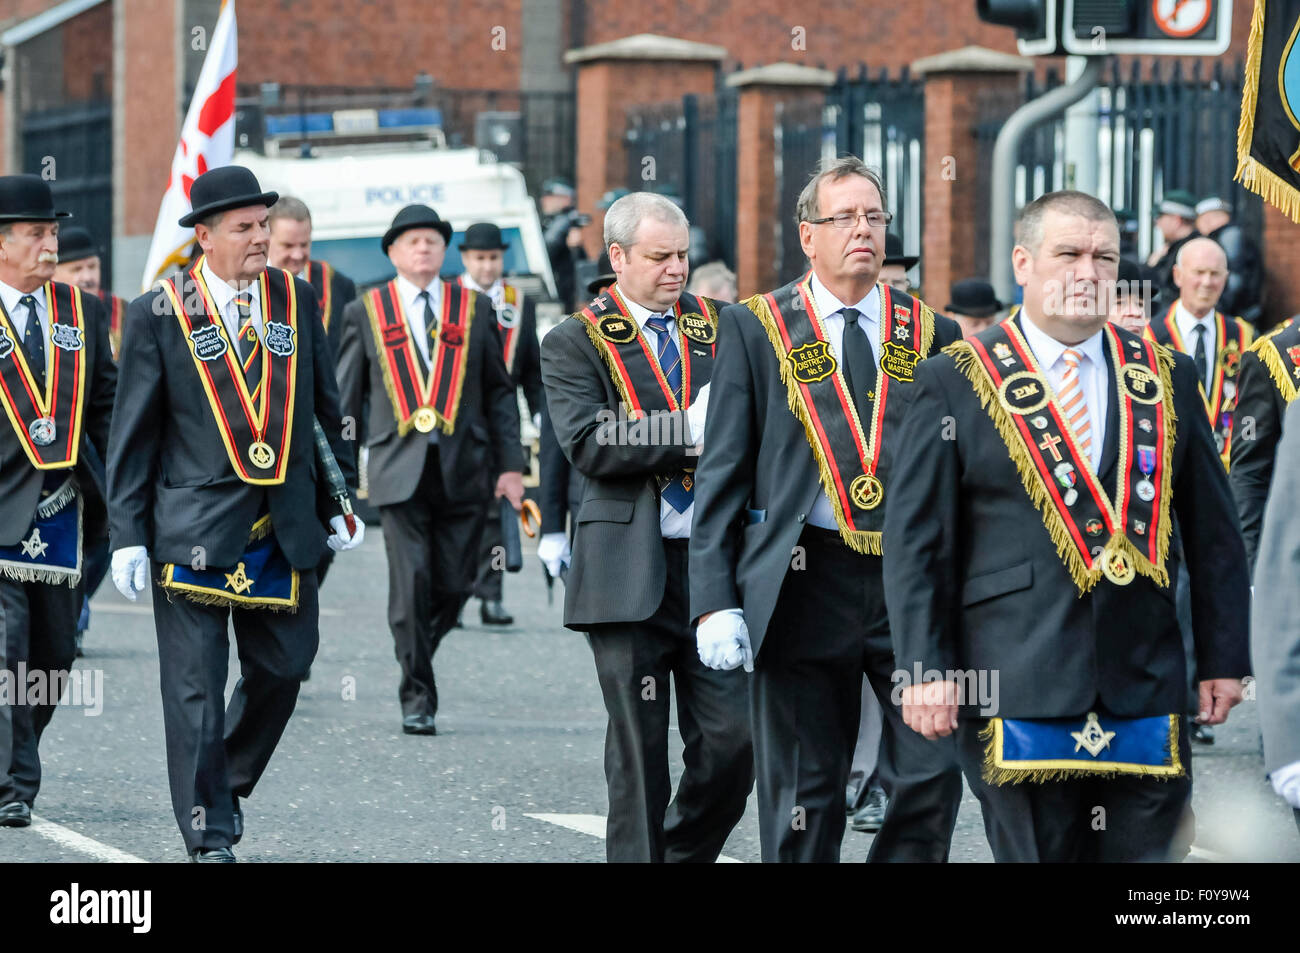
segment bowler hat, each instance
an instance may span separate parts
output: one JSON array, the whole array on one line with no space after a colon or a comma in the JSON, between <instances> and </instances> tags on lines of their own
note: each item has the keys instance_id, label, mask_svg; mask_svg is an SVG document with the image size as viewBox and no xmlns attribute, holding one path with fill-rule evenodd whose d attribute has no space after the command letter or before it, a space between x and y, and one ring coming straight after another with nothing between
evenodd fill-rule
<instances>
[{"instance_id":1,"label":"bowler hat","mask_svg":"<svg viewBox=\"0 0 1300 953\"><path fill-rule=\"evenodd\" d=\"M255 205L271 206L279 199L278 193L273 191L263 192L253 172L246 167L234 165L227 165L207 171L193 181L190 191L192 211L180 218L177 223L184 228L188 228L219 212Z\"/></svg>"},{"instance_id":2,"label":"bowler hat","mask_svg":"<svg viewBox=\"0 0 1300 953\"><path fill-rule=\"evenodd\" d=\"M996 297L995 292L991 284L985 280L977 278L967 278L954 283L951 288L951 301L944 310L974 317L991 317L1005 306Z\"/></svg>"},{"instance_id":3,"label":"bowler hat","mask_svg":"<svg viewBox=\"0 0 1300 953\"><path fill-rule=\"evenodd\" d=\"M587 288L588 294L598 295L602 289L614 283L617 279L612 267L607 251L601 254L597 264L597 274L588 283Z\"/></svg>"},{"instance_id":4,"label":"bowler hat","mask_svg":"<svg viewBox=\"0 0 1300 953\"><path fill-rule=\"evenodd\" d=\"M451 224L440 218L435 210L423 204L413 204L405 207L396 214L390 227L381 239L382 250L386 253L391 245L399 235L406 231L417 228L433 228L443 236L445 242L450 242L452 231Z\"/></svg>"},{"instance_id":5,"label":"bowler hat","mask_svg":"<svg viewBox=\"0 0 1300 953\"><path fill-rule=\"evenodd\" d=\"M0 176L0 222L47 221L71 217L71 212L54 210L52 193L49 184L39 176L30 174Z\"/></svg>"},{"instance_id":6,"label":"bowler hat","mask_svg":"<svg viewBox=\"0 0 1300 953\"><path fill-rule=\"evenodd\" d=\"M84 228L71 226L58 231L58 255L59 263L68 263L100 255L101 250L95 243L90 233Z\"/></svg>"},{"instance_id":7,"label":"bowler hat","mask_svg":"<svg viewBox=\"0 0 1300 953\"><path fill-rule=\"evenodd\" d=\"M894 233L886 233L884 264L901 266L905 269L911 269L919 260L919 256L909 256L904 254L902 239Z\"/></svg>"},{"instance_id":8,"label":"bowler hat","mask_svg":"<svg viewBox=\"0 0 1300 953\"><path fill-rule=\"evenodd\" d=\"M459 246L460 250L478 250L487 251L508 249L509 244L504 241L499 227L491 223L482 222L471 225L465 230L463 239Z\"/></svg>"}]
</instances>

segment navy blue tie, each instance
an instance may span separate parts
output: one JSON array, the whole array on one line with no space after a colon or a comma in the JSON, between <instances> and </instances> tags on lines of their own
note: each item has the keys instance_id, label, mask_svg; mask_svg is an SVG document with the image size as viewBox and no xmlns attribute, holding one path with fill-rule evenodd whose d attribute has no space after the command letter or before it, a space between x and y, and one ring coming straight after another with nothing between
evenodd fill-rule
<instances>
[{"instance_id":1,"label":"navy blue tie","mask_svg":"<svg viewBox=\"0 0 1300 953\"><path fill-rule=\"evenodd\" d=\"M681 355L664 315L654 315L647 320L646 327L656 332L658 337L656 349L657 358L668 384L680 404L682 397L682 378ZM693 475L685 471L679 471L671 475L659 477L661 496L679 513L685 513L693 503Z\"/></svg>"},{"instance_id":2,"label":"navy blue tie","mask_svg":"<svg viewBox=\"0 0 1300 953\"><path fill-rule=\"evenodd\" d=\"M46 358L43 338L44 334L37 313L37 303L33 295L25 295L20 298L20 305L27 309L27 322L22 342L35 383L43 390L45 385Z\"/></svg>"}]
</instances>

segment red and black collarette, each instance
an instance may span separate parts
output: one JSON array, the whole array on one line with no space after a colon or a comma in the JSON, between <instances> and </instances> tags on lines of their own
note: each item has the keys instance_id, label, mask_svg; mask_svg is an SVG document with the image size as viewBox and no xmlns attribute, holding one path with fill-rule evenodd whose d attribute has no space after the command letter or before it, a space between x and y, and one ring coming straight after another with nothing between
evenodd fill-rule
<instances>
[{"instance_id":1,"label":"red and black collarette","mask_svg":"<svg viewBox=\"0 0 1300 953\"><path fill-rule=\"evenodd\" d=\"M469 339L477 294L456 282L442 282L441 313L437 327L427 329L430 359L427 377L423 371L397 284L394 280L367 293L362 299L369 316L379 362L400 435L405 436L413 427L427 433L434 425L447 434L453 433L468 363Z\"/></svg>"},{"instance_id":2,"label":"red and black collarette","mask_svg":"<svg viewBox=\"0 0 1300 953\"><path fill-rule=\"evenodd\" d=\"M1236 379L1242 354L1250 347L1253 340L1253 332L1247 323L1238 319L1231 319L1216 310L1214 316L1216 339L1219 344L1215 355L1210 388L1206 391L1204 380L1200 382L1206 411L1225 470L1229 465L1236 404ZM1162 322L1164 331L1173 347L1185 353L1192 354L1176 326L1176 302L1166 313Z\"/></svg>"},{"instance_id":3,"label":"red and black collarette","mask_svg":"<svg viewBox=\"0 0 1300 953\"><path fill-rule=\"evenodd\" d=\"M327 333L334 315L335 302L333 294L334 269L327 262L311 260L308 264L308 279L318 298L323 326Z\"/></svg>"},{"instance_id":4,"label":"red and black collarette","mask_svg":"<svg viewBox=\"0 0 1300 953\"><path fill-rule=\"evenodd\" d=\"M81 291L75 286L48 281L43 287L51 331L45 345L48 367L43 390L38 387L13 321L0 304L0 402L29 461L35 468L45 470L67 468L76 464L80 445L86 374L85 343L87 332Z\"/></svg>"},{"instance_id":5,"label":"red and black collarette","mask_svg":"<svg viewBox=\"0 0 1300 953\"><path fill-rule=\"evenodd\" d=\"M1137 571L1166 586L1169 580L1164 565L1169 533L1172 450L1175 432L1169 376L1155 344L1106 324L1103 340L1113 363L1114 377L1111 399L1116 400L1119 450L1114 494L1108 494L1078 444L1049 382L1015 321L1009 320L985 330L954 348L954 358L975 386L1019 470L1026 489L1043 514L1044 523L1081 592L1089 590L1102 576L1125 585Z\"/></svg>"},{"instance_id":6,"label":"red and black collarette","mask_svg":"<svg viewBox=\"0 0 1300 953\"><path fill-rule=\"evenodd\" d=\"M1275 386L1284 402L1288 404L1300 394L1300 322L1291 321L1255 341L1251 348L1268 370Z\"/></svg>"},{"instance_id":7,"label":"red and black collarette","mask_svg":"<svg viewBox=\"0 0 1300 953\"><path fill-rule=\"evenodd\" d=\"M710 378L717 340L717 310L713 300L683 293L673 308L676 339L682 366L682 395L673 392L660 365L653 345L641 331L637 321L614 285L572 317L582 322L586 333L605 361L629 419L639 419L653 412L684 410Z\"/></svg>"},{"instance_id":8,"label":"red and black collarette","mask_svg":"<svg viewBox=\"0 0 1300 953\"><path fill-rule=\"evenodd\" d=\"M262 376L258 401L253 402L235 345L231 341L211 293L202 276L202 256L184 273L181 286L175 278L164 281L161 286L191 347L193 362L236 477L251 485L272 485L284 483L291 443L298 362L298 304L292 274L268 267L256 281L263 319Z\"/></svg>"},{"instance_id":9,"label":"red and black collarette","mask_svg":"<svg viewBox=\"0 0 1300 953\"><path fill-rule=\"evenodd\" d=\"M127 302L123 298L101 289L98 296L109 312L109 338L111 350L114 360L116 360L120 350L122 331L122 323Z\"/></svg>"},{"instance_id":10,"label":"red and black collarette","mask_svg":"<svg viewBox=\"0 0 1300 953\"><path fill-rule=\"evenodd\" d=\"M497 315L498 324L502 339L503 355L508 372L514 374L514 364L520 339L519 332L523 314L524 296L521 290L509 284L503 284L503 307Z\"/></svg>"}]
</instances>

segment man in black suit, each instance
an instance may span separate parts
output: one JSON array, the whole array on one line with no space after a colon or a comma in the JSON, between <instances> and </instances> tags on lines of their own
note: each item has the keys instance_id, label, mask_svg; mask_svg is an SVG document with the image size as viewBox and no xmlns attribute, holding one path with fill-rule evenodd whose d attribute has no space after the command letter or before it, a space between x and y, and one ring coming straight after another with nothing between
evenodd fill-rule
<instances>
[{"instance_id":1,"label":"man in black suit","mask_svg":"<svg viewBox=\"0 0 1300 953\"><path fill-rule=\"evenodd\" d=\"M539 426L543 395L540 367L540 352L536 319L536 300L514 284L504 281L504 256L509 247L496 224L475 222L466 229L460 248L465 271L460 277L461 285L489 298L494 312L495 325L506 367L516 387L523 389L529 412L535 428ZM481 601L480 616L483 623L489 625L510 625L514 621L503 606L503 539L498 507L490 503L485 516L485 526L480 546L478 572L472 592Z\"/></svg>"},{"instance_id":2,"label":"man in black suit","mask_svg":"<svg viewBox=\"0 0 1300 953\"><path fill-rule=\"evenodd\" d=\"M517 511L523 496L519 418L514 386L503 361L490 298L439 278L452 226L425 205L409 205L398 213L380 243L397 270L397 277L345 307L337 367L343 416L358 419L368 398L369 502L379 508L389 569L388 617L402 674L399 690L405 734L434 735L438 698L431 660L441 640L452 627L470 591L486 507L493 497L506 497Z\"/></svg>"},{"instance_id":3,"label":"man in black suit","mask_svg":"<svg viewBox=\"0 0 1300 953\"><path fill-rule=\"evenodd\" d=\"M1245 607L1249 592L1240 533L1191 360L1108 323L1108 300L1119 265L1119 227L1107 206L1080 192L1057 192L1031 202L1020 215L1013 261L1025 303L1015 318L952 347L918 369L916 392L901 430L895 471L898 490L886 503L886 598L900 669L915 673L901 692L906 723L928 739L955 735L967 780L981 802L990 844L997 861L1178 860L1189 844L1190 746L1180 724L1185 692L1185 665L1171 582L1178 562L1168 546L1175 513L1190 574L1201 721L1220 724L1241 697L1241 678L1249 673Z\"/></svg>"},{"instance_id":4,"label":"man in black suit","mask_svg":"<svg viewBox=\"0 0 1300 953\"><path fill-rule=\"evenodd\" d=\"M684 293L689 245L688 222L679 208L664 196L641 192L618 198L606 212L604 238L617 282L582 310L551 330L542 341L542 373L558 443L585 480L565 592L564 625L588 633L609 718L604 755L608 791L607 856L610 861L714 861L742 814L753 782L751 741L745 717L746 685L742 672L715 672L702 665L694 648L688 605L688 548L694 513L696 447L702 435L716 336L717 302ZM676 687L685 768L672 804L668 758L669 676Z\"/></svg>"},{"instance_id":5,"label":"man in black suit","mask_svg":"<svg viewBox=\"0 0 1300 953\"><path fill-rule=\"evenodd\" d=\"M28 827L41 778L38 744L57 703L58 687L41 697L30 694L40 673L48 686L62 685L75 659L77 624L82 602L83 533L92 540L104 535L103 471L90 463L105 451L116 378L108 341L106 316L98 299L70 285L51 281L57 260L59 221L70 214L55 211L49 184L35 175L0 176L0 408L8 419L0 425L0 672L8 676L7 697L0 701L0 826Z\"/></svg>"},{"instance_id":6,"label":"man in black suit","mask_svg":"<svg viewBox=\"0 0 1300 953\"><path fill-rule=\"evenodd\" d=\"M312 257L312 221L310 211L303 201L291 196L281 196L270 210L271 239L268 248L268 261L271 267L279 268L309 282L316 294L323 324L333 351L337 354L341 332L341 315L345 306L357 298L355 282L326 262Z\"/></svg>"},{"instance_id":7,"label":"man in black suit","mask_svg":"<svg viewBox=\"0 0 1300 953\"><path fill-rule=\"evenodd\" d=\"M234 862L232 847L243 834L241 799L250 797L295 707L301 681L319 646L316 568L326 545L339 552L360 545L365 527L359 520L350 534L339 505L319 476L314 428L318 421L345 473L349 463L340 431L337 392L314 293L305 281L267 265L268 211L277 193L262 191L250 170L230 165L200 175L191 188L192 210L179 223L194 229L203 254L189 269L134 300L128 308L108 457L112 581L133 602L151 579L173 810L193 862ZM240 649L241 676L228 707L224 704L230 622Z\"/></svg>"},{"instance_id":8,"label":"man in black suit","mask_svg":"<svg viewBox=\"0 0 1300 953\"><path fill-rule=\"evenodd\" d=\"M853 156L820 166L801 194L796 214L811 271L795 282L722 312L715 389L699 474L698 523L691 545L691 614L699 619L699 656L712 667L731 668L753 653L752 707L763 861L837 861L845 828L844 795L859 725L863 674L867 675L885 714L878 768L889 802L872 848L871 859L945 861L961 793L960 775L949 746L925 743L903 730L890 692L894 662L881 582L883 506L897 485L891 465L916 366L935 349L960 337L959 327L907 294L877 282L889 219L878 175Z\"/></svg>"}]
</instances>

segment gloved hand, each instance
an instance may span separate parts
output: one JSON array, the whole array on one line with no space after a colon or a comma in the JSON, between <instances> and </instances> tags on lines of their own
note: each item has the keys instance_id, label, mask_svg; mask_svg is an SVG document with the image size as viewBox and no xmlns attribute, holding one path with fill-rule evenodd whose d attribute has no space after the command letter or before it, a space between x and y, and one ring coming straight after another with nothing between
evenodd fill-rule
<instances>
[{"instance_id":1,"label":"gloved hand","mask_svg":"<svg viewBox=\"0 0 1300 953\"><path fill-rule=\"evenodd\" d=\"M742 665L747 673L754 670L752 653L747 626L739 608L711 612L698 626L696 634L699 657L705 666L718 670L732 670Z\"/></svg>"},{"instance_id":2,"label":"gloved hand","mask_svg":"<svg viewBox=\"0 0 1300 953\"><path fill-rule=\"evenodd\" d=\"M113 552L111 560L111 574L115 586L122 595L130 601L135 602L139 594L144 592L148 587L149 554L145 546L132 546L119 549Z\"/></svg>"},{"instance_id":3,"label":"gloved hand","mask_svg":"<svg viewBox=\"0 0 1300 953\"><path fill-rule=\"evenodd\" d=\"M706 420L710 383L705 384L700 390L687 409L687 416L690 432L690 439L693 444L699 445L703 439Z\"/></svg>"},{"instance_id":4,"label":"gloved hand","mask_svg":"<svg viewBox=\"0 0 1300 953\"><path fill-rule=\"evenodd\" d=\"M332 551L341 552L353 549L361 545L364 538L365 524L359 516L354 516L356 527L355 534L349 537L345 519L342 515L337 515L330 518L329 523L334 533L327 538L327 544Z\"/></svg>"},{"instance_id":5,"label":"gloved hand","mask_svg":"<svg viewBox=\"0 0 1300 953\"><path fill-rule=\"evenodd\" d=\"M1296 761L1270 773L1270 779L1277 794L1289 803L1294 808L1300 811L1300 761Z\"/></svg>"},{"instance_id":6,"label":"gloved hand","mask_svg":"<svg viewBox=\"0 0 1300 953\"><path fill-rule=\"evenodd\" d=\"M569 565L571 554L569 542L567 534L560 532L554 533L544 533L539 541L537 554L552 578L560 578L562 567Z\"/></svg>"}]
</instances>

